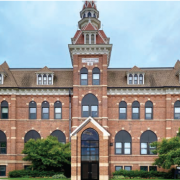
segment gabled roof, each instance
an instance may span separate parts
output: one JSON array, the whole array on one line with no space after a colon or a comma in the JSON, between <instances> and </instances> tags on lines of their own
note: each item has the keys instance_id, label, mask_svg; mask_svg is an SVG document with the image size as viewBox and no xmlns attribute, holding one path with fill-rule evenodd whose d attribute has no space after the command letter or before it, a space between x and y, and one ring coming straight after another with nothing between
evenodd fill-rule
<instances>
[{"instance_id":1,"label":"gabled roof","mask_svg":"<svg viewBox=\"0 0 180 180\"><path fill-rule=\"evenodd\" d=\"M53 73L53 71L51 71L46 65L45 67L41 69L36 73Z\"/></svg>"},{"instance_id":2,"label":"gabled roof","mask_svg":"<svg viewBox=\"0 0 180 180\"><path fill-rule=\"evenodd\" d=\"M127 72L132 73L130 72L134 73L142 72L144 71L136 66L135 66Z\"/></svg>"},{"instance_id":3,"label":"gabled roof","mask_svg":"<svg viewBox=\"0 0 180 180\"><path fill-rule=\"evenodd\" d=\"M94 27L90 21L82 30L87 31L96 30L98 29Z\"/></svg>"},{"instance_id":4,"label":"gabled roof","mask_svg":"<svg viewBox=\"0 0 180 180\"><path fill-rule=\"evenodd\" d=\"M103 134L103 136L110 136L110 134L106 131L108 130L106 130L98 123L91 117L88 117L84 122L73 131L70 135L71 137L75 135L83 128L90 122L92 122Z\"/></svg>"}]
</instances>

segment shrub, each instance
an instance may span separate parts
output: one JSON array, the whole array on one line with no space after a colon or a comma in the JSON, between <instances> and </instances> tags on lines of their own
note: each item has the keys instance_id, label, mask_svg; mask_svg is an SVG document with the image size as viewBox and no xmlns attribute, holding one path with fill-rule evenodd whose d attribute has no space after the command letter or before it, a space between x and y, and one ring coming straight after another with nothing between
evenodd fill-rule
<instances>
[{"instance_id":1,"label":"shrub","mask_svg":"<svg viewBox=\"0 0 180 180\"><path fill-rule=\"evenodd\" d=\"M9 177L12 178L28 177L52 177L54 175L62 173L60 172L49 171L45 171L29 170L17 170L9 172Z\"/></svg>"},{"instance_id":2,"label":"shrub","mask_svg":"<svg viewBox=\"0 0 180 180\"><path fill-rule=\"evenodd\" d=\"M65 178L67 177L62 174L57 174L51 177L54 179L67 179Z\"/></svg>"},{"instance_id":3,"label":"shrub","mask_svg":"<svg viewBox=\"0 0 180 180\"><path fill-rule=\"evenodd\" d=\"M122 176L128 177L132 178L130 179L139 177L144 178L153 178L155 177L159 179L160 178L168 179L172 179L174 174L173 173L173 169L172 169L168 172L152 171L149 172L145 171L141 171L135 170L135 171L133 170L129 171L123 170L115 171L113 174L113 176Z\"/></svg>"},{"instance_id":4,"label":"shrub","mask_svg":"<svg viewBox=\"0 0 180 180\"><path fill-rule=\"evenodd\" d=\"M125 177L121 175L122 176L115 176L112 178L117 179L125 179Z\"/></svg>"}]
</instances>

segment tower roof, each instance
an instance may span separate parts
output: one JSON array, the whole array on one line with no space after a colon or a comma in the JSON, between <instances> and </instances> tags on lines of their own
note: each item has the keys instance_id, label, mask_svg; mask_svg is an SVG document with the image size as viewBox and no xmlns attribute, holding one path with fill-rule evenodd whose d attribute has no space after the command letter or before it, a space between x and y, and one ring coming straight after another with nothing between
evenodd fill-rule
<instances>
[{"instance_id":1,"label":"tower roof","mask_svg":"<svg viewBox=\"0 0 180 180\"><path fill-rule=\"evenodd\" d=\"M97 9L96 5L94 1L85 1L83 6L83 10L87 8L93 8L97 10Z\"/></svg>"}]
</instances>

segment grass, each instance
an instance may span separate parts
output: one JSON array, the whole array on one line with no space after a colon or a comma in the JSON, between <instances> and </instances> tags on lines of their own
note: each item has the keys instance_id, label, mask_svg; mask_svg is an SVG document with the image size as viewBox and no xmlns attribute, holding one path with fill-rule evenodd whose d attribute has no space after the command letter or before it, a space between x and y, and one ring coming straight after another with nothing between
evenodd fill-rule
<instances>
[{"instance_id":1,"label":"grass","mask_svg":"<svg viewBox=\"0 0 180 180\"><path fill-rule=\"evenodd\" d=\"M56 180L58 179L48 178L0 178L0 179L13 180ZM63 180L71 180L69 179L60 179Z\"/></svg>"}]
</instances>

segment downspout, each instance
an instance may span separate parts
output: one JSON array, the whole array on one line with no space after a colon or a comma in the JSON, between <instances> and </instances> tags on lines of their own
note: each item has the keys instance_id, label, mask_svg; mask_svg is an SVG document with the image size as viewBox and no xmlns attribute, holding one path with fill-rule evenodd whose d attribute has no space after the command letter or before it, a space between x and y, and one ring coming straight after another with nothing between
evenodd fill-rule
<instances>
[{"instance_id":1,"label":"downspout","mask_svg":"<svg viewBox=\"0 0 180 180\"><path fill-rule=\"evenodd\" d=\"M70 138L71 130L71 90L69 88L69 142L71 142L71 136Z\"/></svg>"}]
</instances>

